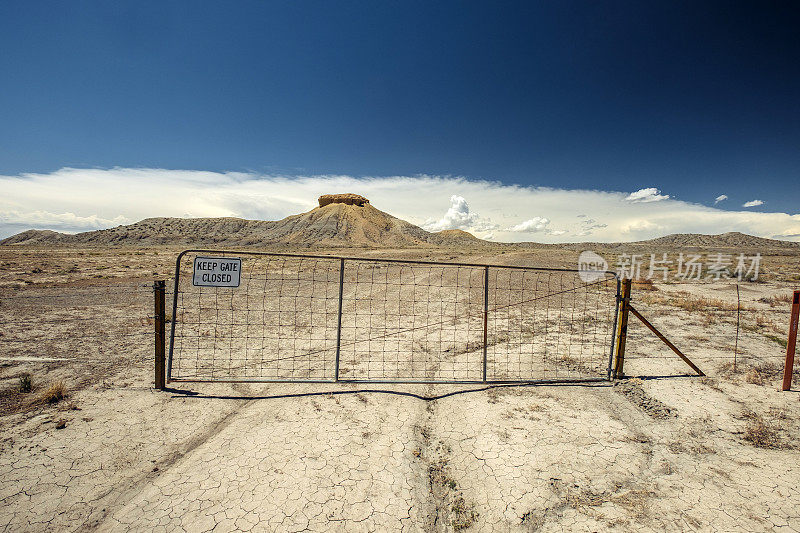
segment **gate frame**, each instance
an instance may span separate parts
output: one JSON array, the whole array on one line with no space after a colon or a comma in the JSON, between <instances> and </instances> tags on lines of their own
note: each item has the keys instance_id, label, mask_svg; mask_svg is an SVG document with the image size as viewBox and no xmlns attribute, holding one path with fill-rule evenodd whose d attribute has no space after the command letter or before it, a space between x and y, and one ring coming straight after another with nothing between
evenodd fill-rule
<instances>
[{"instance_id":1,"label":"gate frame","mask_svg":"<svg viewBox=\"0 0 800 533\"><path fill-rule=\"evenodd\" d=\"M406 384L514 384L537 383L575 383L609 381L613 379L612 367L617 343L617 321L620 309L620 278L617 272L608 270L595 272L616 280L616 289L614 319L608 363L608 377L574 379L530 380L487 380L488 344L487 340L488 324L489 268L514 270L579 273L580 269L472 263L462 263L363 257L235 250L188 249L180 252L176 259L168 353L166 359L165 383L176 382L241 383L379 383ZM282 257L305 259L339 260L339 286L335 374L334 379L224 379L220 380L200 379L172 379L172 369L179 289L181 260L187 253L207 253L225 256L238 255ZM344 266L346 261L364 261L368 262L479 268L484 270L484 280L483 289L484 295L482 380L462 380L364 379L340 379L339 374L344 277ZM156 358L156 372L158 372L158 358Z\"/></svg>"}]
</instances>

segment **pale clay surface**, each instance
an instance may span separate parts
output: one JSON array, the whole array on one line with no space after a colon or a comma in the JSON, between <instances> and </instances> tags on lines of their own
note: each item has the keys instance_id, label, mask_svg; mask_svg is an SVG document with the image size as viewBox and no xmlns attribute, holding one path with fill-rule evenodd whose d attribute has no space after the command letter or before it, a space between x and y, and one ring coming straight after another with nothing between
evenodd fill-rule
<instances>
[{"instance_id":1,"label":"pale clay surface","mask_svg":"<svg viewBox=\"0 0 800 533\"><path fill-rule=\"evenodd\" d=\"M183 398L134 386L125 391L88 389L77 396L83 409L73 413L66 428L58 431L41 415L3 430L14 441L5 445L0 464L0 522L8 531L97 530L212 531L449 531L459 519L477 513L469 528L482 531L627 530L800 530L797 451L791 450L758 450L733 435L737 400L685 377L667 382L647 382L646 390L666 400L680 413L677 418L654 420L608 386L503 387L427 401L410 396L361 391L349 386L273 385L249 389L259 395L279 397L254 399ZM398 386L384 389L433 395L456 389L451 386ZM796 405L796 398L761 389L773 401ZM204 393L238 394L224 386L202 386ZM320 390L346 393L291 397Z\"/></svg>"}]
</instances>

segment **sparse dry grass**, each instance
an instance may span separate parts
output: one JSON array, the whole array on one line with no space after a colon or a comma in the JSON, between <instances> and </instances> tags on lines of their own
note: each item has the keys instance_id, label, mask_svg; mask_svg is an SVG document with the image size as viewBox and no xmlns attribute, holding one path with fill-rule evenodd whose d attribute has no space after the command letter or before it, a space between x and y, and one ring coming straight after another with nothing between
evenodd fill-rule
<instances>
[{"instance_id":1,"label":"sparse dry grass","mask_svg":"<svg viewBox=\"0 0 800 533\"><path fill-rule=\"evenodd\" d=\"M703 297L696 297L684 291L678 291L668 295L663 293L655 294L645 294L638 298L635 298L647 304L664 305L678 308L688 312L699 312L706 313L714 311L736 311L738 306L735 302L729 302L719 299ZM742 305L741 310L747 310L749 309Z\"/></svg>"},{"instance_id":2,"label":"sparse dry grass","mask_svg":"<svg viewBox=\"0 0 800 533\"><path fill-rule=\"evenodd\" d=\"M57 381L52 383L37 396L36 403L47 404L53 404L57 403L65 398L67 394L67 389L63 381Z\"/></svg>"},{"instance_id":3,"label":"sparse dry grass","mask_svg":"<svg viewBox=\"0 0 800 533\"><path fill-rule=\"evenodd\" d=\"M772 449L782 449L791 447L784 444L781 439L778 428L764 420L761 416L754 412L748 410L743 413L743 416L747 421L743 437L747 441L757 447Z\"/></svg>"},{"instance_id":4,"label":"sparse dry grass","mask_svg":"<svg viewBox=\"0 0 800 533\"><path fill-rule=\"evenodd\" d=\"M791 304L793 300L793 293L789 293L787 294L783 294L770 296L759 298L760 302L768 304L772 307L775 307L784 304Z\"/></svg>"},{"instance_id":5,"label":"sparse dry grass","mask_svg":"<svg viewBox=\"0 0 800 533\"><path fill-rule=\"evenodd\" d=\"M752 384L761 385L775 383L781 378L783 371L783 366L775 362L764 362L751 367L745 376L745 381Z\"/></svg>"}]
</instances>

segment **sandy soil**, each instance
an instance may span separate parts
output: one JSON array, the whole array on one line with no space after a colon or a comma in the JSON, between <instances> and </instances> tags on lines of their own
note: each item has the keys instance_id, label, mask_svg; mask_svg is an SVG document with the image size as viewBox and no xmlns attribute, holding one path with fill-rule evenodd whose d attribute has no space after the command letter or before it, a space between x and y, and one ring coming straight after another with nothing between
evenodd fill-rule
<instances>
[{"instance_id":1,"label":"sandy soil","mask_svg":"<svg viewBox=\"0 0 800 533\"><path fill-rule=\"evenodd\" d=\"M8 531L140 530L189 531L407 531L800 530L800 395L776 392L789 309L781 300L795 284L796 258L769 257L765 282L740 284L741 314L735 369L736 291L733 283L657 284L657 291L634 287L634 303L709 375L704 378L687 375L689 369L640 325L632 322L625 380L609 383L528 386L327 384L179 384L164 392L152 390L152 296L146 284L172 275L176 249L57 249L1 248L3 319L0 340L0 527ZM510 264L570 264L576 254L570 250L463 254L452 251L360 251L353 255L481 261ZM44 396L50 384L60 381L66 385L66 397L49 404ZM31 374L32 391L20 393L20 377ZM96 289L114 284L125 289Z\"/></svg>"}]
</instances>

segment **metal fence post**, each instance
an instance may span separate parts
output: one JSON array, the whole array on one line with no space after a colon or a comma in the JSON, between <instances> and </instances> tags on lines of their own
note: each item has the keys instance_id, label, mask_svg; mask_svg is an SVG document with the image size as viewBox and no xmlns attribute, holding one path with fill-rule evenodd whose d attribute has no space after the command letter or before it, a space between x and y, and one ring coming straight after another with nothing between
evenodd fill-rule
<instances>
[{"instance_id":1,"label":"metal fence post","mask_svg":"<svg viewBox=\"0 0 800 533\"><path fill-rule=\"evenodd\" d=\"M632 279L625 279L623 282L623 289L619 309L619 316L617 332L615 361L613 375L613 379L624 378L624 359L626 343L629 312L629 305L631 297L631 289Z\"/></svg>"},{"instance_id":2,"label":"metal fence post","mask_svg":"<svg viewBox=\"0 0 800 533\"><path fill-rule=\"evenodd\" d=\"M342 320L343 298L344 273L345 267L345 259L341 257L340 261L339 284L338 307L337 334L335 364L335 381L339 381L340 356L341 340Z\"/></svg>"},{"instance_id":3,"label":"metal fence post","mask_svg":"<svg viewBox=\"0 0 800 533\"><path fill-rule=\"evenodd\" d=\"M154 281L153 287L154 293L154 335L155 343L154 364L155 368L154 385L156 389L162 390L166 387L165 376L165 314L165 288L166 282L163 280Z\"/></svg>"},{"instance_id":4,"label":"metal fence post","mask_svg":"<svg viewBox=\"0 0 800 533\"><path fill-rule=\"evenodd\" d=\"M483 354L482 377L483 382L487 382L487 363L488 341L488 314L489 292L488 283L489 285L489 268L487 265L484 269L484 303L483 326Z\"/></svg>"},{"instance_id":5,"label":"metal fence post","mask_svg":"<svg viewBox=\"0 0 800 533\"><path fill-rule=\"evenodd\" d=\"M787 350L782 385L781 390L784 391L790 390L791 387L797 336L798 324L800 317L800 289L793 292L792 308L790 322L789 333L787 343Z\"/></svg>"}]
</instances>

